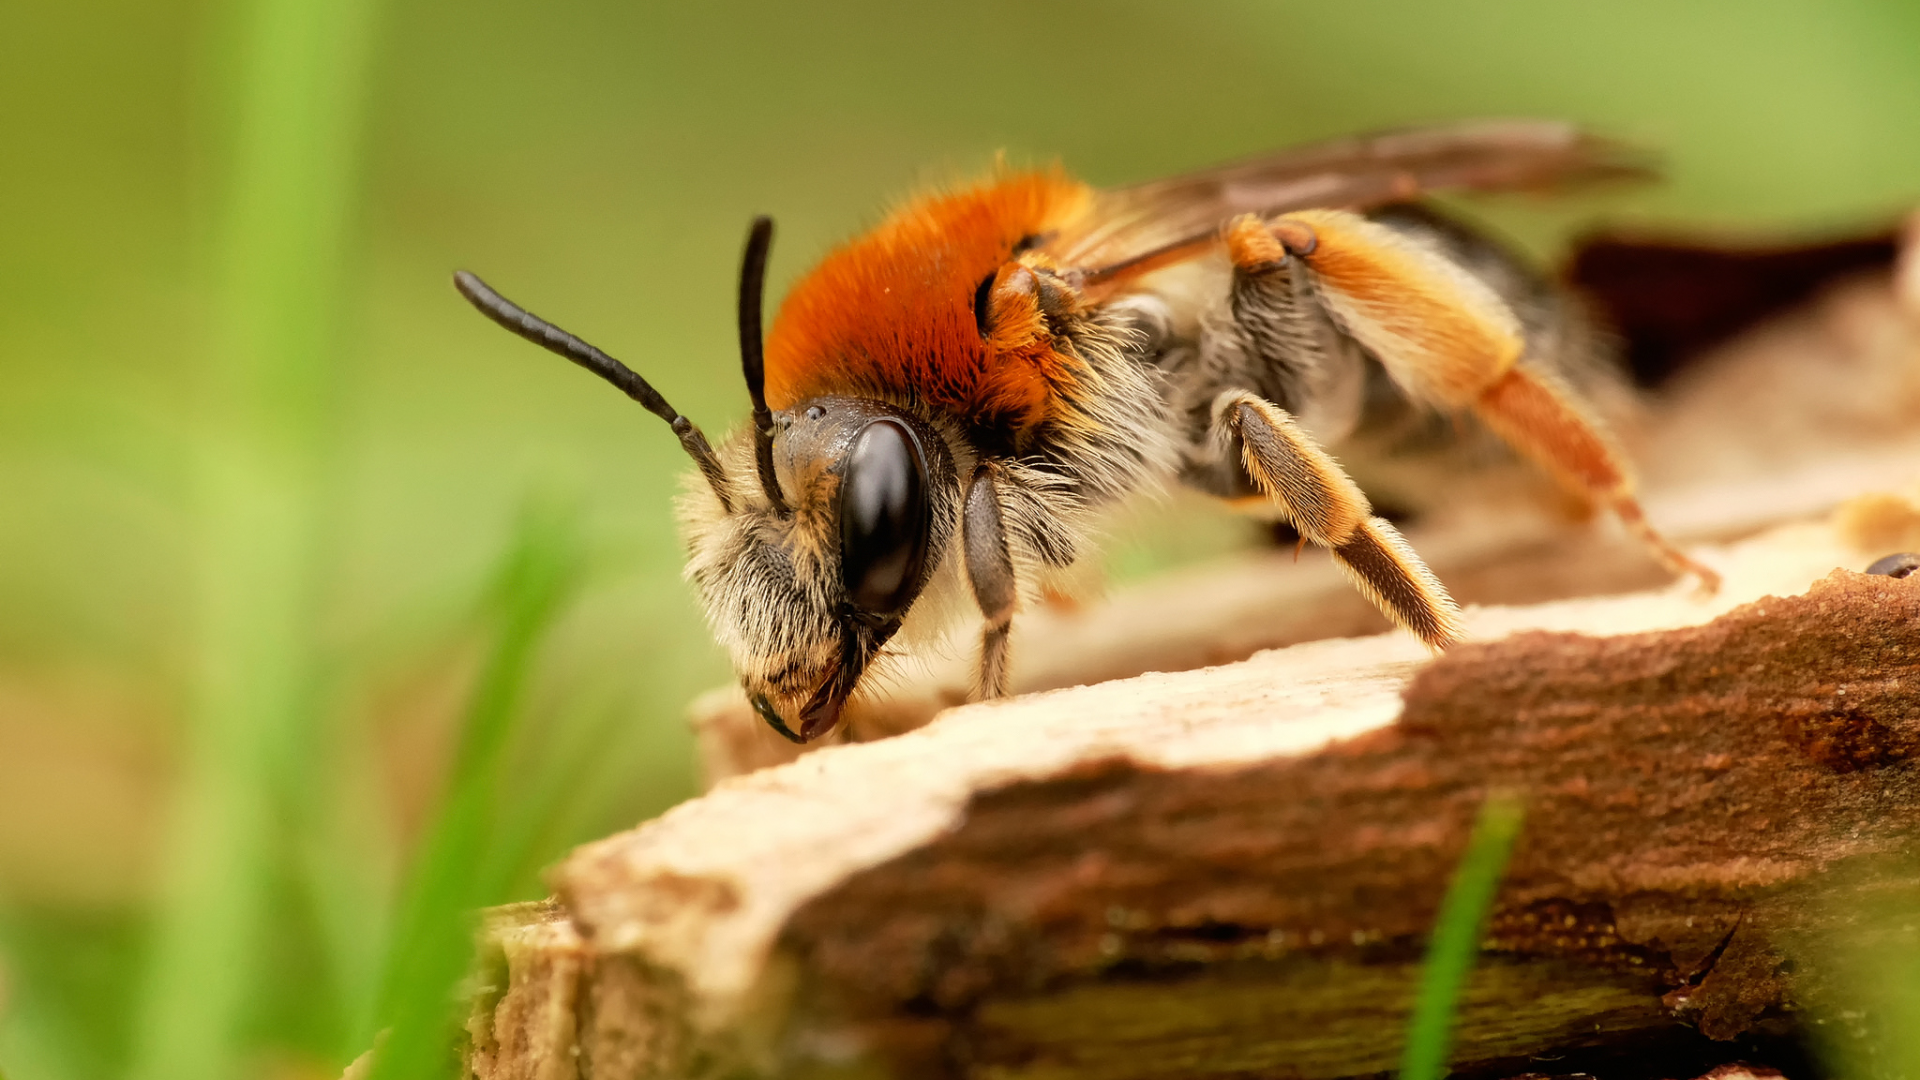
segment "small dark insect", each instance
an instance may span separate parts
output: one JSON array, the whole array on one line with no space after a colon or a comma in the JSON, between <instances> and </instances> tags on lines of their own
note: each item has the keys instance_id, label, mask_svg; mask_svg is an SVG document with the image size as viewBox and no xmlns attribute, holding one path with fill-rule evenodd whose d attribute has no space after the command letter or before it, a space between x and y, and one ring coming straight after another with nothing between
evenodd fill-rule
<instances>
[{"instance_id":1,"label":"small dark insect","mask_svg":"<svg viewBox=\"0 0 1920 1080\"><path fill-rule=\"evenodd\" d=\"M1888 576L1894 578L1905 578L1914 574L1916 570L1920 570L1920 554L1904 552L1886 556L1876 561L1865 570L1866 574Z\"/></svg>"}]
</instances>

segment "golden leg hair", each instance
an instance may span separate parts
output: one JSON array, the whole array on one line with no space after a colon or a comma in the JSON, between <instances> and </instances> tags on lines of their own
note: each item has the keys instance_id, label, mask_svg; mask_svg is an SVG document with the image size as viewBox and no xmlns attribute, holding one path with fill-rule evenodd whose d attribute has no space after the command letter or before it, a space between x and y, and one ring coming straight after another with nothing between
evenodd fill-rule
<instances>
[{"instance_id":1,"label":"golden leg hair","mask_svg":"<svg viewBox=\"0 0 1920 1080\"><path fill-rule=\"evenodd\" d=\"M1552 473L1565 486L1613 510L1620 520L1675 574L1696 576L1704 592L1716 591L1721 583L1718 573L1687 556L1652 527L1634 494L1632 479L1623 458L1573 400L1571 393L1550 377L1522 366L1508 371L1477 399L1473 410L1501 438Z\"/></svg>"},{"instance_id":2,"label":"golden leg hair","mask_svg":"<svg viewBox=\"0 0 1920 1080\"><path fill-rule=\"evenodd\" d=\"M1718 588L1718 574L1682 553L1650 526L1634 494L1626 461L1570 390L1547 372L1519 362L1525 347L1519 322L1491 287L1432 249L1381 224L1348 212L1320 210L1284 215L1256 231L1252 218L1240 219L1229 230L1229 249L1236 262L1271 262L1277 249L1307 265L1323 302L1342 328L1376 356L1408 396L1450 410L1470 408L1500 437L1582 496L1610 508L1674 573L1695 575L1707 592Z\"/></svg>"},{"instance_id":3,"label":"golden leg hair","mask_svg":"<svg viewBox=\"0 0 1920 1080\"><path fill-rule=\"evenodd\" d=\"M1260 490L1273 500L1300 535L1329 550L1360 591L1388 617L1437 650L1460 640L1459 610L1443 586L1388 522L1373 516L1366 497L1338 465L1282 409L1254 395L1230 391L1221 395L1214 408L1214 439L1225 446L1239 445L1244 469Z\"/></svg>"},{"instance_id":4,"label":"golden leg hair","mask_svg":"<svg viewBox=\"0 0 1920 1080\"><path fill-rule=\"evenodd\" d=\"M993 700L1007 696L1009 680L1010 636L1010 620L997 624L990 624L982 631L980 663L976 673L975 695L978 700Z\"/></svg>"}]
</instances>

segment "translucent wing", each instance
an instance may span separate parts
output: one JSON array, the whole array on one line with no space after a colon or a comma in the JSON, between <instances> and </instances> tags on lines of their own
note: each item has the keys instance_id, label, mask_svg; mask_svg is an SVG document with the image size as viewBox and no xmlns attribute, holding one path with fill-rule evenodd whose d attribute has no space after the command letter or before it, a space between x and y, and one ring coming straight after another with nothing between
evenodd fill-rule
<instances>
[{"instance_id":1,"label":"translucent wing","mask_svg":"<svg viewBox=\"0 0 1920 1080\"><path fill-rule=\"evenodd\" d=\"M1243 213L1276 214L1306 208L1362 209L1448 190L1512 191L1549 189L1608 179L1645 178L1653 173L1645 161L1618 144L1596 138L1565 122L1504 120L1395 131L1316 144L1178 177L1098 192L1088 215L1046 242L1043 249L1061 265L1083 269L1090 285L1117 281L1199 254L1216 242L1221 225Z\"/></svg>"}]
</instances>

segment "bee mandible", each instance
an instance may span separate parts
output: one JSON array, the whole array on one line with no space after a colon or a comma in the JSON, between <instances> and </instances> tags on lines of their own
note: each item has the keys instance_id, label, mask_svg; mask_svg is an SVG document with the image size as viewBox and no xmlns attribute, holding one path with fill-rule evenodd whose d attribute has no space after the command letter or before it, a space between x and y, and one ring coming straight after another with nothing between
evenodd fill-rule
<instances>
[{"instance_id":1,"label":"bee mandible","mask_svg":"<svg viewBox=\"0 0 1920 1080\"><path fill-rule=\"evenodd\" d=\"M516 306L464 271L456 287L496 323L599 374L669 423L699 471L679 505L691 580L757 714L785 738L808 743L834 730L851 695L897 644L938 634L940 596L969 598L981 621L976 694L996 698L1008 687L1010 627L1017 613L1084 556L1096 511L1172 482L1273 513L1330 554L1381 612L1436 650L1460 639L1459 611L1443 586L1327 450L1363 431L1370 402L1385 395L1418 410L1472 417L1589 503L1611 509L1670 568L1714 586L1716 576L1658 535L1641 511L1624 458L1577 390L1567 309L1496 246L1416 202L1433 191L1540 189L1635 171L1617 147L1561 123L1503 120L1345 139L1140 186L1098 191L1056 170L1002 171L981 183L912 200L797 280L762 342L762 289L773 226L762 217L751 228L740 276L738 326L752 421L716 448L644 379L597 348Z\"/></svg>"}]
</instances>

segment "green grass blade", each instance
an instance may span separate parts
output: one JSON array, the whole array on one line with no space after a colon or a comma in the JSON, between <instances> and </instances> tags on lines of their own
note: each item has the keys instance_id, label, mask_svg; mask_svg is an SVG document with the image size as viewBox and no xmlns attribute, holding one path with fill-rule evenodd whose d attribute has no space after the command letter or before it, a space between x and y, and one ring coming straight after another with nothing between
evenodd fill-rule
<instances>
[{"instance_id":1,"label":"green grass blade","mask_svg":"<svg viewBox=\"0 0 1920 1080\"><path fill-rule=\"evenodd\" d=\"M632 760L637 740L633 704L624 697L576 704L561 714L541 736L542 752L515 759L520 790L505 819L500 822L484 874L489 888L505 900L531 899L544 894L539 877L541 867L585 837L584 822L605 808L611 787L625 777L618 765Z\"/></svg>"},{"instance_id":2,"label":"green grass blade","mask_svg":"<svg viewBox=\"0 0 1920 1080\"><path fill-rule=\"evenodd\" d=\"M445 794L419 854L392 942L378 1015L387 1032L375 1060L373 1080L414 1080L448 1074L448 1050L457 1022L455 991L471 959L473 909L495 901L502 883L489 880L490 854L511 796L503 782L502 767L520 715L522 692L541 642L580 578L581 558L570 520L550 515L531 515L499 578L497 634L466 714Z\"/></svg>"},{"instance_id":3,"label":"green grass blade","mask_svg":"<svg viewBox=\"0 0 1920 1080\"><path fill-rule=\"evenodd\" d=\"M1800 1009L1803 1036L1825 1066L1825 1075L1843 1080L1877 1080L1920 1076L1920 907L1909 889L1892 886L1913 874L1914 866L1882 867L1836 871L1830 876L1824 925L1779 937L1774 944L1803 969L1821 971L1820 988L1803 996Z\"/></svg>"},{"instance_id":4,"label":"green grass blade","mask_svg":"<svg viewBox=\"0 0 1920 1080\"><path fill-rule=\"evenodd\" d=\"M225 1080L238 1068L240 1034L257 980L275 868L271 848L286 762L311 738L318 714L315 627L327 517L322 506L324 448L329 438L346 237L357 174L359 133L374 0L253 0L239 3L230 106L231 153L211 256L215 272L213 336L193 464L198 533L196 657L183 766L170 829L168 859L136 1030L132 1075L138 1080Z\"/></svg>"},{"instance_id":5,"label":"green grass blade","mask_svg":"<svg viewBox=\"0 0 1920 1080\"><path fill-rule=\"evenodd\" d=\"M1524 810L1516 797L1494 794L1481 806L1466 850L1444 898L1422 971L1400 1070L1400 1080L1437 1080L1446 1075L1457 1002L1476 960L1491 906L1522 824Z\"/></svg>"},{"instance_id":6,"label":"green grass blade","mask_svg":"<svg viewBox=\"0 0 1920 1080\"><path fill-rule=\"evenodd\" d=\"M28 1080L80 1080L125 1074L128 1064L127 1015L133 1003L132 979L138 974L144 921L135 910L115 908L82 912L61 906L15 900L0 905L0 1018L0 1064Z\"/></svg>"},{"instance_id":7,"label":"green grass blade","mask_svg":"<svg viewBox=\"0 0 1920 1080\"><path fill-rule=\"evenodd\" d=\"M349 759L347 739L340 739L315 755L304 803L294 808L295 848L289 852L290 870L303 888L318 952L324 957L327 988L339 1005L330 1056L343 1063L366 1049L365 1036L371 1029L391 925L397 839L393 823L380 813L385 801L374 772L377 761L365 750L358 759Z\"/></svg>"},{"instance_id":8,"label":"green grass blade","mask_svg":"<svg viewBox=\"0 0 1920 1080\"><path fill-rule=\"evenodd\" d=\"M18 1068L18 1075L43 1080L78 1080L89 1075L99 1075L99 1070L87 1066L84 1042L62 1018L47 1016L34 1000L8 1003L6 1013L0 1016L0 1080L6 1080L10 1069Z\"/></svg>"}]
</instances>

